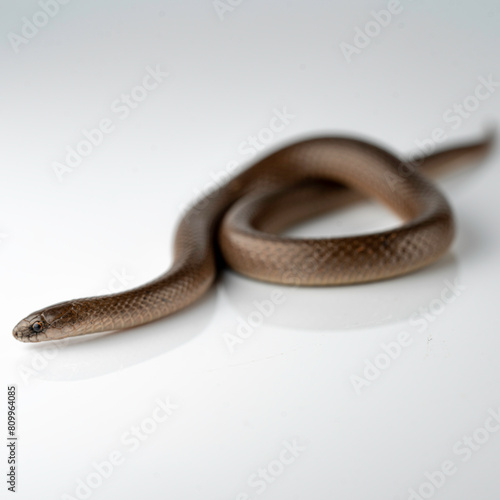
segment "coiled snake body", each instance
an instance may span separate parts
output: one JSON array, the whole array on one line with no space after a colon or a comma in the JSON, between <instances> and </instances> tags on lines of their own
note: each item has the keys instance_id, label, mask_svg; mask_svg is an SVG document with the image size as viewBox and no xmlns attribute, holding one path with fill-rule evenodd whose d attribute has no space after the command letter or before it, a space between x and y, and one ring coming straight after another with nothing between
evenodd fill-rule
<instances>
[{"instance_id":1,"label":"coiled snake body","mask_svg":"<svg viewBox=\"0 0 500 500\"><path fill-rule=\"evenodd\" d=\"M357 283L389 278L416 270L433 262L446 252L454 236L454 222L449 204L434 184L425 176L443 166L485 152L492 138L477 143L446 150L418 159L418 169L382 148L364 141L349 138L323 137L295 143L267 156L194 205L183 217L176 232L174 259L171 268L153 281L122 293L67 301L36 311L18 323L13 332L14 338L26 342L37 342L137 326L169 315L187 306L204 294L213 282L218 268L219 252L230 267L252 278L277 283L299 285L332 285ZM362 195L373 197L390 207L404 222L397 228L372 234L339 238L302 239L281 237L277 233L291 223L359 199Z\"/></svg>"}]
</instances>

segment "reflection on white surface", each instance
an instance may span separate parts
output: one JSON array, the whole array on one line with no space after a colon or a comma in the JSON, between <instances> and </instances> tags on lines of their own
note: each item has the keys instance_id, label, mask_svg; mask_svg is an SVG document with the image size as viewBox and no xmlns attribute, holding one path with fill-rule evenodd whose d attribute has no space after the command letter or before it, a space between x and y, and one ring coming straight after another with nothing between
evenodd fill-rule
<instances>
[{"instance_id":1,"label":"reflection on white surface","mask_svg":"<svg viewBox=\"0 0 500 500\"><path fill-rule=\"evenodd\" d=\"M217 285L225 298L233 308L234 315L251 330L263 325L280 327L288 331L301 332L311 330L335 331L387 325L409 320L419 308L431 305L443 295L443 290L457 284L457 271L456 260L451 256L433 266L398 280L390 280L354 286L335 287L305 288L278 286L248 279L226 269ZM66 339L62 341L27 345L25 351L17 360L19 373L26 369L33 370L28 378L38 378L42 380L80 380L104 375L128 368L166 353L196 338L211 322L216 304L216 292L213 288L202 299L185 310L166 318L138 328ZM272 303L273 292L279 292L279 303Z\"/></svg>"},{"instance_id":2,"label":"reflection on white surface","mask_svg":"<svg viewBox=\"0 0 500 500\"><path fill-rule=\"evenodd\" d=\"M128 368L171 351L195 338L211 321L215 306L215 293L213 289L194 305L167 318L137 328L105 333L65 339L54 342L43 342L27 346L26 353L18 358L18 369L21 373L23 369L32 370L27 378L38 378L44 380L66 381L84 379L100 376Z\"/></svg>"},{"instance_id":3,"label":"reflection on white surface","mask_svg":"<svg viewBox=\"0 0 500 500\"><path fill-rule=\"evenodd\" d=\"M283 296L283 302L275 306L265 320L267 324L293 329L306 330L343 330L390 324L408 320L417 309L440 297L444 288L458 279L458 268L456 258L449 256L434 265L403 277L377 282L349 286L327 287L281 287L244 278L233 272L227 272L221 281L228 300L238 315L246 319L259 309L259 303L264 301L269 302L273 290L279 288Z\"/></svg>"}]
</instances>

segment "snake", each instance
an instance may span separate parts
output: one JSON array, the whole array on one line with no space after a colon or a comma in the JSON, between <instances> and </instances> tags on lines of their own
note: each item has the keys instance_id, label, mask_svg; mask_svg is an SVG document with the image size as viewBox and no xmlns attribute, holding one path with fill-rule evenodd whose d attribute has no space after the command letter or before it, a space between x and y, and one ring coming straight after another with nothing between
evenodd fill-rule
<instances>
[{"instance_id":1,"label":"snake","mask_svg":"<svg viewBox=\"0 0 500 500\"><path fill-rule=\"evenodd\" d=\"M39 342L136 327L168 316L188 306L203 296L212 285L221 269L226 266L252 279L285 285L300 286L350 285L392 278L415 271L434 262L447 252L454 237L455 225L452 208L431 178L450 166L482 156L492 144L493 132L484 138L424 154L421 150L405 158L372 141L350 136L319 136L296 141L269 153L192 204L181 217L176 230L171 267L152 281L122 292L101 296L65 301L34 312L18 323L12 335L21 342ZM376 199L394 212L401 221L396 227L371 233L341 237L302 238L285 236L283 232L292 225L331 210L368 198Z\"/></svg>"}]
</instances>

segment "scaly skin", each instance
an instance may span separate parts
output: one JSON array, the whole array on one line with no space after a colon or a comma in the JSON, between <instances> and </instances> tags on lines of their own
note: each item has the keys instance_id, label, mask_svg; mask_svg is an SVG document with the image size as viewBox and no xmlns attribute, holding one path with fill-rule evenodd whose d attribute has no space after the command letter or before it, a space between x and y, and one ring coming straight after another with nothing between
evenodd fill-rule
<instances>
[{"instance_id":1,"label":"scaly skin","mask_svg":"<svg viewBox=\"0 0 500 500\"><path fill-rule=\"evenodd\" d=\"M217 272L217 244L226 263L238 272L260 280L292 285L332 285L357 283L388 278L411 272L433 262L446 252L453 238L454 228L452 212L445 198L424 174L429 174L457 161L484 154L492 142L492 137L478 143L445 150L419 160L417 171L380 147L360 140L346 138L324 137L292 144L264 158L194 205L181 220L176 233L174 261L170 269L153 281L122 293L68 301L36 311L17 324L13 332L15 338L24 342L36 342L133 327L167 316L187 306L204 294L213 282ZM273 233L299 220L360 199L362 195L375 197L393 209L404 221L400 227L388 231L351 237L313 239L285 238Z\"/></svg>"}]
</instances>

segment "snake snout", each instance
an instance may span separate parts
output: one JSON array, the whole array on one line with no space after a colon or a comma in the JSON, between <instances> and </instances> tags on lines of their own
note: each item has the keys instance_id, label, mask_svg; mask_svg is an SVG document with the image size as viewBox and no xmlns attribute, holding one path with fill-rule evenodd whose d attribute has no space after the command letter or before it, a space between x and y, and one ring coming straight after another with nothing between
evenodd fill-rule
<instances>
[{"instance_id":1,"label":"snake snout","mask_svg":"<svg viewBox=\"0 0 500 500\"><path fill-rule=\"evenodd\" d=\"M24 342L30 342L30 333L31 335L30 323L27 319L23 319L14 327L13 332L13 336L18 340Z\"/></svg>"}]
</instances>

